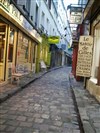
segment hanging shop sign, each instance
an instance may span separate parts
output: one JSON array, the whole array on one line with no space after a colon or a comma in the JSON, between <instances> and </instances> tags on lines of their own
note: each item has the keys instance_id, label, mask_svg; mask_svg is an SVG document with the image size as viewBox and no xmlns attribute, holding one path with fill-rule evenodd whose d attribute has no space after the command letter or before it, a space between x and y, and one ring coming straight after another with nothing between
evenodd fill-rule
<instances>
[{"instance_id":1,"label":"hanging shop sign","mask_svg":"<svg viewBox=\"0 0 100 133\"><path fill-rule=\"evenodd\" d=\"M66 44L62 44L61 47L63 50L66 50Z\"/></svg>"},{"instance_id":2,"label":"hanging shop sign","mask_svg":"<svg viewBox=\"0 0 100 133\"><path fill-rule=\"evenodd\" d=\"M93 48L93 37L91 36L80 36L79 45L78 54L77 65L76 70L76 74L77 76L90 77L91 75L91 68L92 62Z\"/></svg>"},{"instance_id":3,"label":"hanging shop sign","mask_svg":"<svg viewBox=\"0 0 100 133\"><path fill-rule=\"evenodd\" d=\"M58 44L60 40L59 36L49 36L48 39L48 43L51 44Z\"/></svg>"},{"instance_id":4,"label":"hanging shop sign","mask_svg":"<svg viewBox=\"0 0 100 133\"><path fill-rule=\"evenodd\" d=\"M75 30L73 30L72 33L72 40L74 41L78 41L78 32Z\"/></svg>"},{"instance_id":5,"label":"hanging shop sign","mask_svg":"<svg viewBox=\"0 0 100 133\"><path fill-rule=\"evenodd\" d=\"M82 22L82 7L71 7L70 10L70 23L75 24L81 24Z\"/></svg>"}]
</instances>

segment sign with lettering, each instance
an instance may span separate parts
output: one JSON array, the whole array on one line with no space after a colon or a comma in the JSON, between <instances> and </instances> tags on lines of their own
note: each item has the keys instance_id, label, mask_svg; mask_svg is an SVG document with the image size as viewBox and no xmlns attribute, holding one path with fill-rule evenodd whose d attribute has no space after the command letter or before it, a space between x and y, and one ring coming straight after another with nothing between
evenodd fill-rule
<instances>
[{"instance_id":1,"label":"sign with lettering","mask_svg":"<svg viewBox=\"0 0 100 133\"><path fill-rule=\"evenodd\" d=\"M77 65L76 70L76 74L77 76L90 77L91 75L91 68L92 62L93 48L93 37L91 36L80 36L79 45L78 54Z\"/></svg>"},{"instance_id":2,"label":"sign with lettering","mask_svg":"<svg viewBox=\"0 0 100 133\"><path fill-rule=\"evenodd\" d=\"M9 0L0 0L0 4L3 4L1 5L5 7L5 9L9 11L10 9L10 4Z\"/></svg>"},{"instance_id":3,"label":"sign with lettering","mask_svg":"<svg viewBox=\"0 0 100 133\"><path fill-rule=\"evenodd\" d=\"M82 7L71 7L70 10L70 23L75 24L81 24L82 22Z\"/></svg>"}]
</instances>

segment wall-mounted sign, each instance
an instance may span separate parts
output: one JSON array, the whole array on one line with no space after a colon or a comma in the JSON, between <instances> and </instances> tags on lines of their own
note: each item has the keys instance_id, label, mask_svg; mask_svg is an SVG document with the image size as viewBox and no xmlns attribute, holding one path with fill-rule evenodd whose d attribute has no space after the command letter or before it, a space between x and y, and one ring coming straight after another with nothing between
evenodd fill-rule
<instances>
[{"instance_id":1,"label":"wall-mounted sign","mask_svg":"<svg viewBox=\"0 0 100 133\"><path fill-rule=\"evenodd\" d=\"M60 40L59 36L49 36L48 39L48 43L51 44L58 44Z\"/></svg>"},{"instance_id":2,"label":"wall-mounted sign","mask_svg":"<svg viewBox=\"0 0 100 133\"><path fill-rule=\"evenodd\" d=\"M90 77L91 75L91 69L92 61L93 49L92 51L93 47L93 37L89 36L80 36L79 44L78 55L77 64L76 71L76 75L86 77Z\"/></svg>"},{"instance_id":3,"label":"wall-mounted sign","mask_svg":"<svg viewBox=\"0 0 100 133\"><path fill-rule=\"evenodd\" d=\"M82 22L82 7L71 7L70 10L70 23L75 24L81 24Z\"/></svg>"}]
</instances>

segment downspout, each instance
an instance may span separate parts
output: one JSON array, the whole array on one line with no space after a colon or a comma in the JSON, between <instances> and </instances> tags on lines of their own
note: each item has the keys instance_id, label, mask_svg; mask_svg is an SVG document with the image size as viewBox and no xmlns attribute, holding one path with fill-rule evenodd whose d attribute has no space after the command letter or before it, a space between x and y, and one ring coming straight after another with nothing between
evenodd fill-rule
<instances>
[{"instance_id":1,"label":"downspout","mask_svg":"<svg viewBox=\"0 0 100 133\"><path fill-rule=\"evenodd\" d=\"M100 86L100 55L99 58L99 65L98 70L97 81L97 85Z\"/></svg>"}]
</instances>

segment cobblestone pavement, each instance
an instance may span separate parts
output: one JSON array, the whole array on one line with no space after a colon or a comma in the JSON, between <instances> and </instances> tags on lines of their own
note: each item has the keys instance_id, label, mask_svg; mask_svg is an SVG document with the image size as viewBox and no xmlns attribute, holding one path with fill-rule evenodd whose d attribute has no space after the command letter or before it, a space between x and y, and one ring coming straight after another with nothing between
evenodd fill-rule
<instances>
[{"instance_id":1,"label":"cobblestone pavement","mask_svg":"<svg viewBox=\"0 0 100 133\"><path fill-rule=\"evenodd\" d=\"M76 81L70 73L71 87L73 90L73 92L75 96L75 100L77 104L78 110L81 118L82 126L83 124L84 133L100 133L100 103L92 96L90 94L83 86L83 83L81 82L76 82Z\"/></svg>"},{"instance_id":2,"label":"cobblestone pavement","mask_svg":"<svg viewBox=\"0 0 100 133\"><path fill-rule=\"evenodd\" d=\"M68 68L62 68L48 73L41 78L37 80L26 88L15 95L1 104L0 107L0 133L80 133L79 126L77 118L77 115L73 101L69 83L68 78L68 74L71 70Z\"/></svg>"}]
</instances>

